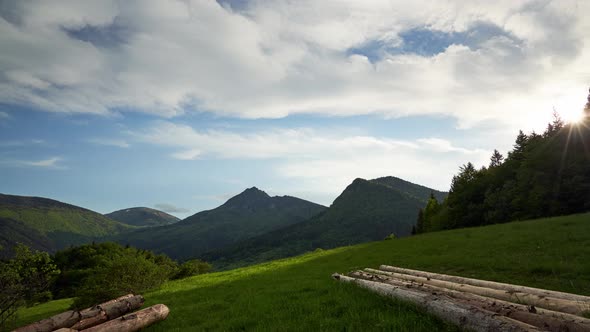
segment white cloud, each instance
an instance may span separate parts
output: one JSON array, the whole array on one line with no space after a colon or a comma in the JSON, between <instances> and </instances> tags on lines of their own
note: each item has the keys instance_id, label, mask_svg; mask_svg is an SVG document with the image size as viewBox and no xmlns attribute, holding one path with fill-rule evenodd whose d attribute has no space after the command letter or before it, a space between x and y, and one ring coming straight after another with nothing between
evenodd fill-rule
<instances>
[{"instance_id":1,"label":"white cloud","mask_svg":"<svg viewBox=\"0 0 590 332\"><path fill-rule=\"evenodd\" d=\"M164 203L154 204L154 208L162 211L168 213L180 213L182 214L190 212L189 210L184 208L175 206L175 205Z\"/></svg>"},{"instance_id":2,"label":"white cloud","mask_svg":"<svg viewBox=\"0 0 590 332\"><path fill-rule=\"evenodd\" d=\"M17 2L12 16L0 20L0 48L4 49L0 64L0 102L28 105L55 112L82 112L108 114L115 109L133 109L170 117L195 107L227 115L251 118L265 117L274 118L299 113L346 115L374 113L392 117L420 114L444 114L459 118L463 127L484 121L495 120L514 127L528 129L540 126L549 118L552 106L570 100L572 93L583 103L590 77L590 48L589 23L583 15L590 10L590 3L586 1L450 1L394 1L384 0L358 1L253 1L243 13L233 12L209 0L159 2L102 1L90 2ZM444 31L467 31L475 22L490 22L524 42L496 36L473 48L454 44L436 56L392 55L372 64L364 56L347 56L346 49L376 40L400 43L399 33L415 27L428 27ZM124 26L129 35L123 44L106 47L71 38L63 28L80 29L87 25L106 30L115 24Z\"/></svg>"},{"instance_id":3,"label":"white cloud","mask_svg":"<svg viewBox=\"0 0 590 332\"><path fill-rule=\"evenodd\" d=\"M122 148L129 148L130 144L124 140L119 139L101 138L93 138L88 140L88 142L98 145L109 146L117 147Z\"/></svg>"},{"instance_id":4,"label":"white cloud","mask_svg":"<svg viewBox=\"0 0 590 332\"><path fill-rule=\"evenodd\" d=\"M5 119L9 119L10 117L10 115L8 113L0 111L0 120Z\"/></svg>"},{"instance_id":5,"label":"white cloud","mask_svg":"<svg viewBox=\"0 0 590 332\"><path fill-rule=\"evenodd\" d=\"M130 132L131 137L142 142L177 150L172 156L177 159L194 159L193 156L205 159L237 159L241 160L264 159L271 161L276 175L288 179L298 179L300 183L296 190L301 191L336 194L356 177L372 178L383 176L392 175L443 190L447 189L452 176L461 164L471 161L478 165L486 164L491 151L458 147L446 140L439 138L427 138L409 141L368 136L321 132L310 129L278 129L257 133L238 134L230 131L198 131L189 126L162 121L139 132Z\"/></svg>"},{"instance_id":6,"label":"white cloud","mask_svg":"<svg viewBox=\"0 0 590 332\"><path fill-rule=\"evenodd\" d=\"M63 158L59 157L50 157L52 158L37 160L1 160L0 165L11 167L28 167L48 169L63 170L68 168L62 165Z\"/></svg>"}]
</instances>

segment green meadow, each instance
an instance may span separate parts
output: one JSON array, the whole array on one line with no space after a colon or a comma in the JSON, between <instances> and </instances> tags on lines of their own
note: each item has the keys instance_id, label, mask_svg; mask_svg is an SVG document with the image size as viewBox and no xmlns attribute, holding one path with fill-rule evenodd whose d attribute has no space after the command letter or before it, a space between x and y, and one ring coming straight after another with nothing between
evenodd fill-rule
<instances>
[{"instance_id":1,"label":"green meadow","mask_svg":"<svg viewBox=\"0 0 590 332\"><path fill-rule=\"evenodd\" d=\"M590 295L590 213L568 216L430 233L406 238L387 240L331 250L320 250L300 256L233 270L207 274L167 283L159 289L145 294L146 306L158 303L166 304L172 310L167 320L150 327L148 331L424 331L444 330L453 332L457 329L409 304L378 296L352 285L338 283L329 277L334 272L345 272L366 267L375 267L385 264L563 291ZM72 300L58 300L19 311L18 324L24 324L66 310Z\"/></svg>"}]
</instances>

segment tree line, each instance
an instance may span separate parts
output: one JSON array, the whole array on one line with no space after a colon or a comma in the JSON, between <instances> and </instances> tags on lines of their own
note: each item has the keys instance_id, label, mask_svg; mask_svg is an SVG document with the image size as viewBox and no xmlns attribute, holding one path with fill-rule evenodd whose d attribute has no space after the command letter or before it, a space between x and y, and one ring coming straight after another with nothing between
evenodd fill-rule
<instances>
[{"instance_id":1,"label":"tree line","mask_svg":"<svg viewBox=\"0 0 590 332\"><path fill-rule=\"evenodd\" d=\"M582 120L576 123L565 123L555 111L553 119L542 134L534 133L526 134L520 131L511 150L506 157L495 149L488 165L478 168L470 162L460 167L459 173L453 177L449 194L444 201L440 202L432 195L426 206L419 211L415 233L476 226L542 217L571 214L590 211L590 92Z\"/></svg>"}]
</instances>

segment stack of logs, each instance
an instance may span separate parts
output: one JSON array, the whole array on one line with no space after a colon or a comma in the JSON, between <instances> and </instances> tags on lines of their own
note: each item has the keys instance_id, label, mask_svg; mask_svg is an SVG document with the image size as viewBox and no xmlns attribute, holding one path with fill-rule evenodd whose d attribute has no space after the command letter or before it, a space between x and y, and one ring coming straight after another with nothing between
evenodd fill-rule
<instances>
[{"instance_id":1,"label":"stack of logs","mask_svg":"<svg viewBox=\"0 0 590 332\"><path fill-rule=\"evenodd\" d=\"M165 319L168 315L169 311L168 307L162 304L157 304L142 310L135 312L132 311L140 308L144 302L144 296L129 294L80 311L70 310L51 317L14 330L13 332L48 332L52 331L67 332L75 332L79 331L90 332L97 332L118 331L127 332L136 331L155 323Z\"/></svg>"},{"instance_id":2,"label":"stack of logs","mask_svg":"<svg viewBox=\"0 0 590 332\"><path fill-rule=\"evenodd\" d=\"M354 283L380 294L412 302L439 317L465 328L477 331L590 331L590 319L584 317L590 313L590 297L535 288L413 270L384 265L380 265L379 270L367 269L351 272L348 276L337 274L331 276L337 280Z\"/></svg>"}]
</instances>

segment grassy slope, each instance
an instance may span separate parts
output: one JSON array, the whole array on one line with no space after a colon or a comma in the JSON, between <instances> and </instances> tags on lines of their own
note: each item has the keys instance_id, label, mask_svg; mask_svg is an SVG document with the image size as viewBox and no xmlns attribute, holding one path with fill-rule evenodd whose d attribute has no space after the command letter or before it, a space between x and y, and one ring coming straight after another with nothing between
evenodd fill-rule
<instances>
[{"instance_id":1,"label":"grassy slope","mask_svg":"<svg viewBox=\"0 0 590 332\"><path fill-rule=\"evenodd\" d=\"M324 330L330 331L355 330L375 330L428 331L452 328L406 304L380 297L351 285L340 284L329 279L332 272L347 272L353 269L387 264L545 288L590 295L590 213L563 217L433 233L402 239L383 241L336 249L224 272L198 276L166 284L162 289L146 294L147 304L164 303L170 307L171 313L168 319L148 329L152 331L215 330ZM34 308L21 312L21 323L32 320L38 310ZM67 308L66 302L62 307L53 306L56 313Z\"/></svg>"}]
</instances>

